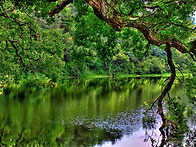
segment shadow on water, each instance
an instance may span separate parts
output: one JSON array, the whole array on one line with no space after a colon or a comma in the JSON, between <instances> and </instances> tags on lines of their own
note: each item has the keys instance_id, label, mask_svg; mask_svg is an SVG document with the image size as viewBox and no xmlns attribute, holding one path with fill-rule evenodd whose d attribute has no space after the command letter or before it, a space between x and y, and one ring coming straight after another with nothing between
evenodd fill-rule
<instances>
[{"instance_id":1,"label":"shadow on water","mask_svg":"<svg viewBox=\"0 0 196 147\"><path fill-rule=\"evenodd\" d=\"M23 87L13 87L0 96L0 145L9 146L34 146L38 145L49 146L113 146L154 146L168 143L167 139L161 143L161 137L158 129L161 124L160 119L156 113L156 109L147 116L142 115L144 111L143 104L151 104L155 98L159 95L162 89L159 83L164 80L160 78L147 79L143 78L126 78L110 79L106 78L104 79L85 79L79 80L73 79L68 81L62 86L55 87L44 91L33 90L27 86ZM179 85L175 85L172 91L173 95L183 94L184 88Z\"/></svg>"}]
</instances>

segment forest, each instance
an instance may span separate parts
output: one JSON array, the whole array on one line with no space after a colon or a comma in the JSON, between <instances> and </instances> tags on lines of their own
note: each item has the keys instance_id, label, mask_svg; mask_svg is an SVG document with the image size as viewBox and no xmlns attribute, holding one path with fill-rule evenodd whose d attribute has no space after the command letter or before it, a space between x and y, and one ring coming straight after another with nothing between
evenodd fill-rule
<instances>
[{"instance_id":1,"label":"forest","mask_svg":"<svg viewBox=\"0 0 196 147\"><path fill-rule=\"evenodd\" d=\"M107 89L116 91L115 90L122 86L119 81L115 81L117 78L166 77L166 80L160 80L160 84L163 88L148 106L145 114L152 110L156 102L158 107L157 111L161 117L162 123L160 129L163 139L168 137L167 131L169 126L178 130L178 134L189 132L195 138L195 129L188 132L186 123L188 118L184 117L185 111L190 116L195 116L196 110L195 106L196 100L196 65L195 61L196 57L196 29L194 16L196 9L195 0L134 0L130 1L122 0L36 0L32 1L24 0L0 0L0 95L4 96L9 95L13 96L12 90L17 89L17 97L24 97L26 93L20 94L24 87L32 88L37 91L56 87L57 89L63 85L69 86L69 80L97 78L110 78ZM170 97L169 91L175 83L175 81L180 81L185 85L187 101L187 105L181 105L181 97ZM0 123L0 145L17 145L20 141L21 137L13 144L7 144L2 141L5 128ZM90 87L92 83L94 87L103 87L92 81L88 83L82 82L81 87L77 87L76 89L83 87ZM164 104L168 105L166 114L163 112ZM70 91L66 89L65 94L75 90L70 89ZM130 82L132 86L138 81ZM196 145L196 139L193 139L193 144ZM128 85L128 80L123 85ZM37 143L30 145L41 145ZM39 102L41 98L36 98ZM107 85L104 81L100 82ZM24 130L22 128L21 135Z\"/></svg>"},{"instance_id":2,"label":"forest","mask_svg":"<svg viewBox=\"0 0 196 147\"><path fill-rule=\"evenodd\" d=\"M31 79L35 77L42 79L48 79L54 82L59 82L68 77L78 77L88 75L106 75L111 76L115 75L138 74L160 74L169 73L170 70L167 64L167 57L163 47L158 47L152 44L149 44L140 31L132 28L125 28L119 32L115 31L112 27L105 22L100 20L92 13L93 9L83 3L83 5L71 4L60 13L51 18L44 18L38 15L45 15L43 14L35 14L32 9L33 8L17 10L12 10L12 5L8 2L4 4L1 15L1 59L1 78L3 79L16 81L23 79ZM177 72L186 74L190 72L189 66L193 65L193 61L188 54L183 55L174 49L173 57ZM194 36L188 36L189 41L194 38ZM7 11L6 16L2 16L4 13L4 9ZM190 20L189 25L192 25Z\"/></svg>"}]
</instances>

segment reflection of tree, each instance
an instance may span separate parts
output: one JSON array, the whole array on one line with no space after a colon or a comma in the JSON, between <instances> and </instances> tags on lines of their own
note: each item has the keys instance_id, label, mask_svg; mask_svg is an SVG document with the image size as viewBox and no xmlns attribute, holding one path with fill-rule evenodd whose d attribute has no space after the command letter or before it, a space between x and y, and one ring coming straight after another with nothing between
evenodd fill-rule
<instances>
[{"instance_id":1,"label":"reflection of tree","mask_svg":"<svg viewBox=\"0 0 196 147\"><path fill-rule=\"evenodd\" d=\"M0 134L0 146L24 146L28 145L39 146L39 145L50 146L78 145L82 144L87 146L91 146L97 144L102 144L102 141L110 141L115 142L115 140L122 137L122 132L119 130L108 130L101 128L93 127L89 128L88 126L84 125L75 125L68 123L62 124L58 124L54 121L57 117L50 118L53 115L59 114L58 117L64 117L64 115L61 116L61 112L56 111L55 108L60 105L65 99L70 100L74 102L77 98L77 102L81 103L78 97L82 100L82 98L92 94L90 93L95 90L101 88L100 92L105 89L107 94L118 81L114 82L98 79L94 79L96 80L81 82L77 82L80 84L73 84L72 82L68 83L73 87L67 88L63 87L52 89L46 96L42 93L39 94L30 90L25 90L25 88L11 88L1 100L2 100L1 106L3 106L0 112L0 114L4 114L4 118L0 116ZM59 93L63 95L63 97L55 98ZM54 122L44 122L49 119ZM23 99L21 102L21 93L23 95ZM126 84L127 81L120 81ZM73 112L72 116L73 118L75 117ZM111 87L108 85L112 85Z\"/></svg>"},{"instance_id":2,"label":"reflection of tree","mask_svg":"<svg viewBox=\"0 0 196 147\"><path fill-rule=\"evenodd\" d=\"M79 144L83 146L92 146L96 144L101 144L105 141L113 141L111 142L115 143L117 139L121 138L123 134L117 130L115 130L109 131L104 129L100 130L97 128L88 128L87 126L83 125L81 126L76 126L74 129L74 138L71 140L70 145L74 145L73 143L77 144L77 145Z\"/></svg>"},{"instance_id":3,"label":"reflection of tree","mask_svg":"<svg viewBox=\"0 0 196 147\"><path fill-rule=\"evenodd\" d=\"M148 138L150 138L151 144L152 142L151 146L154 147L163 147L167 146L165 147L173 146L171 147L176 146L182 147L186 146L189 147L193 147L195 146L194 142L190 142L190 139L192 138L188 137L187 140L183 140L183 138L181 138L171 137L171 136L168 138L167 139L159 137L157 141L156 138L153 138L152 135L147 134ZM196 137L195 135L194 137Z\"/></svg>"},{"instance_id":4,"label":"reflection of tree","mask_svg":"<svg viewBox=\"0 0 196 147\"><path fill-rule=\"evenodd\" d=\"M146 113L147 112L143 113L146 115L142 118L143 128L144 130L145 128L145 137L144 142L148 142L150 140L152 146L157 146L158 142L156 138L152 137L155 135L156 135L155 128L156 130L156 122L157 124L156 118L157 120L156 116L157 117L156 113L156 109L153 107L151 110ZM152 133L149 133L150 132Z\"/></svg>"},{"instance_id":5,"label":"reflection of tree","mask_svg":"<svg viewBox=\"0 0 196 147\"><path fill-rule=\"evenodd\" d=\"M165 128L162 130L164 134L162 134L162 131L159 137L156 136L156 129L155 125L157 124L156 112L152 110L156 110L155 107L151 107L153 108L147 112L143 118L143 127L145 130L145 137L144 142L148 142L149 141L151 142L151 146L156 147L174 146L187 146L194 147L196 144L196 132L195 128L191 128L194 130L189 130L188 132L184 134L180 134L176 131L177 132L168 132L167 128ZM192 117L194 117L193 115Z\"/></svg>"},{"instance_id":6,"label":"reflection of tree","mask_svg":"<svg viewBox=\"0 0 196 147\"><path fill-rule=\"evenodd\" d=\"M15 127L16 126L12 125L4 128L0 128L1 129L0 134L0 146L23 146L30 145L37 146L41 145L48 146L63 146L67 145L76 146L82 145L83 146L92 146L96 144L102 144L104 140L105 141L112 141L114 144L117 138L118 139L122 137L122 132L117 131L113 130L110 133L109 131L96 128L88 128L88 127L84 125L72 126L65 126L60 129L63 129L62 133L57 136L56 127L55 128L51 128L46 126L39 131L34 132L33 130L30 130L30 128L26 129L23 127L18 133L10 131L14 129ZM2 119L1 122L3 121Z\"/></svg>"},{"instance_id":7,"label":"reflection of tree","mask_svg":"<svg viewBox=\"0 0 196 147\"><path fill-rule=\"evenodd\" d=\"M151 82L150 80L143 78L133 79L135 78L120 78L118 79L111 79L71 80L64 84L67 86L61 86L51 89L45 93L31 90L30 89L26 90L27 86L9 89L7 93L0 98L0 136L0 145L15 146L15 145L22 146L36 146L34 145L53 146L80 145L81 143L86 146L92 146L96 144L102 144L103 141L111 141L114 143L125 134L124 129L128 135L128 133L132 133L138 126L138 122L141 122L141 115L139 109L136 113L130 110L140 106L145 101L152 101L146 96L147 92L152 98L154 93L160 93L160 87L154 85L155 81ZM89 116L89 119L85 118L85 122L81 124L74 124L73 121L77 116ZM89 122L93 120L95 122L95 116L102 114L99 119L99 125L89 125ZM141 101L137 99L138 91L140 92L142 97ZM57 109L61 106L63 110ZM109 119L108 117L112 112L112 115ZM126 113L129 109L130 113ZM21 101L21 94L23 99ZM108 123L111 126L107 126Z\"/></svg>"}]
</instances>

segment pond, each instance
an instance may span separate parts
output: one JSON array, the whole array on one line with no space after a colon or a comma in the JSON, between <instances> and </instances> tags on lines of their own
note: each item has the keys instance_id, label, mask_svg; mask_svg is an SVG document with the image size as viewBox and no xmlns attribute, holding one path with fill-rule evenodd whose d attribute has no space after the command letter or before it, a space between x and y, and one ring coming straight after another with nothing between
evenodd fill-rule
<instances>
[{"instance_id":1,"label":"pond","mask_svg":"<svg viewBox=\"0 0 196 147\"><path fill-rule=\"evenodd\" d=\"M144 106L152 104L154 99L161 93L162 89L160 85L166 79L160 78L96 78L94 79L70 79L62 86L58 86L44 91L42 90L33 90L27 87L13 88L0 96L0 145L13 146L25 146L29 145L38 146L40 145L45 146L110 146L146 146L144 147L152 146L152 137L155 141L154 144L161 145L161 136L158 130L161 124L158 114L152 115L157 119L148 125L142 122ZM172 88L170 95L175 96L185 97L185 89L183 84L175 84Z\"/></svg>"}]
</instances>

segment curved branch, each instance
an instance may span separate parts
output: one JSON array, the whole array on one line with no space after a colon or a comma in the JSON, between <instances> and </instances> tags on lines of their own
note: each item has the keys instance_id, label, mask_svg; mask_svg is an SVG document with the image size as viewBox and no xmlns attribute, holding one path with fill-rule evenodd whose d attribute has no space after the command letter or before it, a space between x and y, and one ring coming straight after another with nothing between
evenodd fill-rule
<instances>
[{"instance_id":1,"label":"curved branch","mask_svg":"<svg viewBox=\"0 0 196 147\"><path fill-rule=\"evenodd\" d=\"M162 119L163 124L162 125L159 129L160 129L161 133L163 136L164 139L165 137L163 129L165 126L167 121L168 122L172 122L170 123L174 124L174 122L168 120L164 114L163 111L162 103L163 99L167 93L168 93L171 88L171 86L172 86L176 76L176 73L174 64L172 60L172 53L170 48L171 48L167 43L165 50L167 54L167 58L169 66L171 71L171 75L169 81L161 94L157 99L158 101L158 112Z\"/></svg>"}]
</instances>

